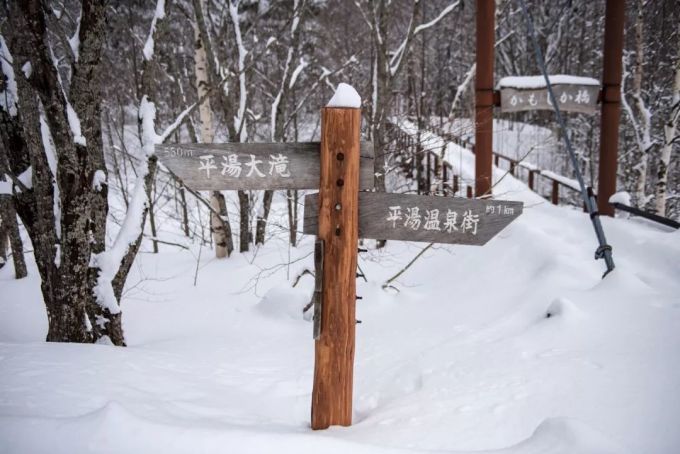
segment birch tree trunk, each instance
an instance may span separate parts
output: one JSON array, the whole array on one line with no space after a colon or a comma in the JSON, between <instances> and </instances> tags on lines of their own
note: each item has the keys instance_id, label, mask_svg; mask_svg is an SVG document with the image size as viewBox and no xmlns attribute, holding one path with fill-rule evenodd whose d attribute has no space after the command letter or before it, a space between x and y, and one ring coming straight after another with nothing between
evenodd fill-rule
<instances>
[{"instance_id":1,"label":"birch tree trunk","mask_svg":"<svg viewBox=\"0 0 680 454\"><path fill-rule=\"evenodd\" d=\"M218 191L211 191L211 205L215 211L210 212L211 222L211 229L214 241L217 258L225 258L230 254L231 250L227 247L228 243L227 238L228 233L223 220L221 217L226 209L226 205L224 202L224 196ZM196 85L199 99L207 95L209 87L209 80L205 49L198 26L194 26L195 50L194 57L195 67ZM200 129L199 127L200 138L202 143L212 143L214 135L213 115L209 98L199 106ZM204 5L202 0L200 0L202 9ZM224 204L225 210L220 209Z\"/></svg>"},{"instance_id":2,"label":"birch tree trunk","mask_svg":"<svg viewBox=\"0 0 680 454\"><path fill-rule=\"evenodd\" d=\"M661 149L661 153L657 175L655 202L656 213L665 217L666 207L666 200L668 176L668 171L670 164L673 147L678 139L677 132L677 127L680 116L680 45L678 47L678 55L675 66L670 114L668 120L664 125L664 143ZM677 33L678 44L680 44L680 26Z\"/></svg>"},{"instance_id":3,"label":"birch tree trunk","mask_svg":"<svg viewBox=\"0 0 680 454\"><path fill-rule=\"evenodd\" d=\"M637 175L635 189L635 198L638 206L642 208L646 205L648 198L646 190L649 157L649 153L653 145L651 138L651 114L644 101L642 94L642 88L644 57L644 39L643 34L644 20L644 0L638 0L638 12L635 25L635 42L636 46L635 55L635 61L633 83L633 96L638 114L638 146L640 154L639 161L635 168Z\"/></svg>"},{"instance_id":4,"label":"birch tree trunk","mask_svg":"<svg viewBox=\"0 0 680 454\"><path fill-rule=\"evenodd\" d=\"M209 87L214 87L216 77L220 75L217 65L217 61L211 46L204 13L205 7L203 0L193 0L194 13L196 17L195 34L196 49L195 50L196 66L197 88L200 98L207 93ZM224 208L219 210L220 215L211 212L211 228L216 249L216 256L220 258L230 255L234 248L231 227L228 217L224 195L214 190L211 194L211 206ZM201 141L206 142L204 135L209 136L211 142L214 135L214 128L212 122L212 110L209 106L200 112L201 122ZM229 120L233 117L231 100L221 96L221 103L227 125L230 140L235 141L237 134L235 128ZM210 118L209 122L203 122L203 117ZM224 94L223 89L219 92Z\"/></svg>"}]
</instances>

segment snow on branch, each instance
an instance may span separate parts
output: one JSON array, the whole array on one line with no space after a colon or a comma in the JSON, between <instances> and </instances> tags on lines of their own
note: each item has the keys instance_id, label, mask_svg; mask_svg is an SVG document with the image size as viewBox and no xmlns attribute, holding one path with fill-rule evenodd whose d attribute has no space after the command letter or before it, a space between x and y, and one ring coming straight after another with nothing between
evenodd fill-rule
<instances>
[{"instance_id":1,"label":"snow on branch","mask_svg":"<svg viewBox=\"0 0 680 454\"><path fill-rule=\"evenodd\" d=\"M454 113L460 103L463 94L467 89L472 81L476 72L476 64L474 62L466 74L463 81L457 88L455 96L450 109L449 117L453 118Z\"/></svg>"},{"instance_id":2,"label":"snow on branch","mask_svg":"<svg viewBox=\"0 0 680 454\"><path fill-rule=\"evenodd\" d=\"M76 28L74 33L72 37L68 39L68 42L72 52L75 62L78 62L79 57L80 39L80 35L79 37L80 32L82 16L82 7L81 11L76 22Z\"/></svg>"},{"instance_id":3,"label":"snow on branch","mask_svg":"<svg viewBox=\"0 0 680 454\"><path fill-rule=\"evenodd\" d=\"M150 30L143 49L143 53L145 61L149 61L153 58L154 50L154 35L156 30L157 20L165 18L165 0L158 0L156 6L155 12L152 21Z\"/></svg>"},{"instance_id":4,"label":"snow on branch","mask_svg":"<svg viewBox=\"0 0 680 454\"><path fill-rule=\"evenodd\" d=\"M236 118L234 120L234 130L239 131L240 141L245 142L247 139L246 116L247 98L248 94L247 90L245 64L245 59L248 52L243 43L240 24L240 19L238 10L239 2L229 1L229 11L231 20L234 27L234 33L238 51L239 90L239 105Z\"/></svg>"},{"instance_id":5,"label":"snow on branch","mask_svg":"<svg viewBox=\"0 0 680 454\"><path fill-rule=\"evenodd\" d=\"M457 0L446 7L441 11L439 15L430 21L424 24L421 24L412 29L412 22L409 26L409 30L414 30L408 33L400 45L395 52L390 62L390 72L393 77L396 74L401 64L403 57L407 50L410 40L412 39L420 33L436 25L445 17L450 13L460 4L460 0ZM412 17L410 21L414 21Z\"/></svg>"},{"instance_id":6,"label":"snow on branch","mask_svg":"<svg viewBox=\"0 0 680 454\"><path fill-rule=\"evenodd\" d=\"M413 34L415 36L421 32L426 30L431 27L435 25L451 12L460 4L460 0L451 4L442 10L439 15L428 23L422 24L416 27Z\"/></svg>"},{"instance_id":7,"label":"snow on branch","mask_svg":"<svg viewBox=\"0 0 680 454\"><path fill-rule=\"evenodd\" d=\"M300 58L300 62L298 66L294 70L290 80L289 89L292 89L296 82L299 75L304 69L309 64L303 59L305 58Z\"/></svg>"},{"instance_id":8,"label":"snow on branch","mask_svg":"<svg viewBox=\"0 0 680 454\"><path fill-rule=\"evenodd\" d=\"M3 36L0 34L0 68L6 79L5 87L4 91L0 92L0 107L9 113L10 116L16 116L17 114L18 91L13 68L13 60Z\"/></svg>"}]
</instances>

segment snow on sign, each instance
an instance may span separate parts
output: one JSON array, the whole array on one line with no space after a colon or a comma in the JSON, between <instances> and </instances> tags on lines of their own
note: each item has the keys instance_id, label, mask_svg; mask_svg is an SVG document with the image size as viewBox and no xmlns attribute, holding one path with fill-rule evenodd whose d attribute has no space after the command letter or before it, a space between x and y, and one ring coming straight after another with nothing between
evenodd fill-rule
<instances>
[{"instance_id":1,"label":"snow on sign","mask_svg":"<svg viewBox=\"0 0 680 454\"><path fill-rule=\"evenodd\" d=\"M469 199L407 194L361 192L359 196L359 237L364 238L443 243L455 244L484 245L522 213L523 203L514 201ZM310 194L305 197L304 234L315 234L317 230L318 208L318 194Z\"/></svg>"},{"instance_id":2,"label":"snow on sign","mask_svg":"<svg viewBox=\"0 0 680 454\"><path fill-rule=\"evenodd\" d=\"M320 145L317 141L306 143L236 143L214 144L165 144L156 146L156 153L161 163L193 190L319 189L320 174ZM360 142L360 189L368 189L373 187L373 147L371 142Z\"/></svg>"},{"instance_id":3,"label":"snow on sign","mask_svg":"<svg viewBox=\"0 0 680 454\"><path fill-rule=\"evenodd\" d=\"M514 112L536 110L554 110L551 101L543 76L528 76L524 77L506 77L501 79L498 84L501 95L501 112ZM591 78L562 75L549 76L554 95L561 111L591 114L596 113L598 96L600 89L599 81Z\"/></svg>"}]
</instances>

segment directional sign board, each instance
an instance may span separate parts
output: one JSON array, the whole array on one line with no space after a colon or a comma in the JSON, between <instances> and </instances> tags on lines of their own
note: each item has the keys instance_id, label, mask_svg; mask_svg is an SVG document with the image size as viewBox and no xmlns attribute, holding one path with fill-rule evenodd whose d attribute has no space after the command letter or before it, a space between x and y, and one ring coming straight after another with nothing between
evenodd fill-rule
<instances>
[{"instance_id":1,"label":"directional sign board","mask_svg":"<svg viewBox=\"0 0 680 454\"><path fill-rule=\"evenodd\" d=\"M498 233L522 213L523 203L514 201L470 199L406 194L363 192L359 194L359 237L365 238L475 245L483 245ZM305 197L304 222L304 234L316 234L318 222L318 194L310 194Z\"/></svg>"},{"instance_id":2,"label":"directional sign board","mask_svg":"<svg viewBox=\"0 0 680 454\"><path fill-rule=\"evenodd\" d=\"M499 85L501 96L501 112L511 112L542 110L553 110L552 104L549 95L543 76L529 76L527 77L507 77L500 80ZM551 86L559 107L561 111L593 114L597 112L597 104L600 85L597 80L585 77L565 76L550 76Z\"/></svg>"},{"instance_id":3,"label":"directional sign board","mask_svg":"<svg viewBox=\"0 0 680 454\"><path fill-rule=\"evenodd\" d=\"M320 176L320 145L317 141L305 143L235 143L213 144L177 144L157 145L155 150L160 162L179 178L189 187L195 190L243 190L318 189ZM360 189L369 189L373 187L374 181L373 156L373 146L371 142L360 142Z\"/></svg>"}]
</instances>

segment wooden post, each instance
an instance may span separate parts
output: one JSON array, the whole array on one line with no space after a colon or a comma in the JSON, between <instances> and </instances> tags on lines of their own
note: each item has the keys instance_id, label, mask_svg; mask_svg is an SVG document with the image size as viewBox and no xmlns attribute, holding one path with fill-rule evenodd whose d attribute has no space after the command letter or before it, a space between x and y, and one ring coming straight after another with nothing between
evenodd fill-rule
<instances>
[{"instance_id":1,"label":"wooden post","mask_svg":"<svg viewBox=\"0 0 680 454\"><path fill-rule=\"evenodd\" d=\"M467 198L473 198L473 188L471 186L467 186Z\"/></svg>"},{"instance_id":2,"label":"wooden post","mask_svg":"<svg viewBox=\"0 0 680 454\"><path fill-rule=\"evenodd\" d=\"M534 178L535 170L529 170L528 181L529 188L532 190L534 190Z\"/></svg>"},{"instance_id":3,"label":"wooden post","mask_svg":"<svg viewBox=\"0 0 680 454\"><path fill-rule=\"evenodd\" d=\"M557 205L559 204L559 184L557 180L552 180L552 189L551 200L552 204Z\"/></svg>"},{"instance_id":4,"label":"wooden post","mask_svg":"<svg viewBox=\"0 0 680 454\"><path fill-rule=\"evenodd\" d=\"M320 336L315 342L315 357L314 380L312 395L311 422L312 429L325 429L332 425L350 426L352 421L352 403L353 369L355 345L355 325L356 281L358 234L358 206L360 147L359 142L361 115L360 108L327 108L322 109L320 162L321 166L318 225L318 239L324 242L323 283Z\"/></svg>"},{"instance_id":5,"label":"wooden post","mask_svg":"<svg viewBox=\"0 0 680 454\"><path fill-rule=\"evenodd\" d=\"M453 177L453 195L455 195L459 190L459 188L458 175L454 174Z\"/></svg>"},{"instance_id":6,"label":"wooden post","mask_svg":"<svg viewBox=\"0 0 680 454\"><path fill-rule=\"evenodd\" d=\"M446 196L447 189L449 186L449 176L447 171L448 167L445 162L442 166L442 191Z\"/></svg>"},{"instance_id":7,"label":"wooden post","mask_svg":"<svg viewBox=\"0 0 680 454\"><path fill-rule=\"evenodd\" d=\"M493 111L494 106L493 93L494 84L493 75L495 31L495 0L476 0L476 61L475 94L475 192L477 197L491 194L492 176L492 163Z\"/></svg>"},{"instance_id":8,"label":"wooden post","mask_svg":"<svg viewBox=\"0 0 680 454\"><path fill-rule=\"evenodd\" d=\"M426 160L426 168L427 166L426 175L426 188L425 193L430 195L432 188L431 180L432 170L431 153L427 151Z\"/></svg>"},{"instance_id":9,"label":"wooden post","mask_svg":"<svg viewBox=\"0 0 680 454\"><path fill-rule=\"evenodd\" d=\"M601 113L600 159L599 163L598 200L598 211L604 215L614 216L614 207L609 204L609 199L616 191L620 110L622 67L622 58L625 16L625 2L620 0L606 0L603 66L603 91Z\"/></svg>"}]
</instances>

